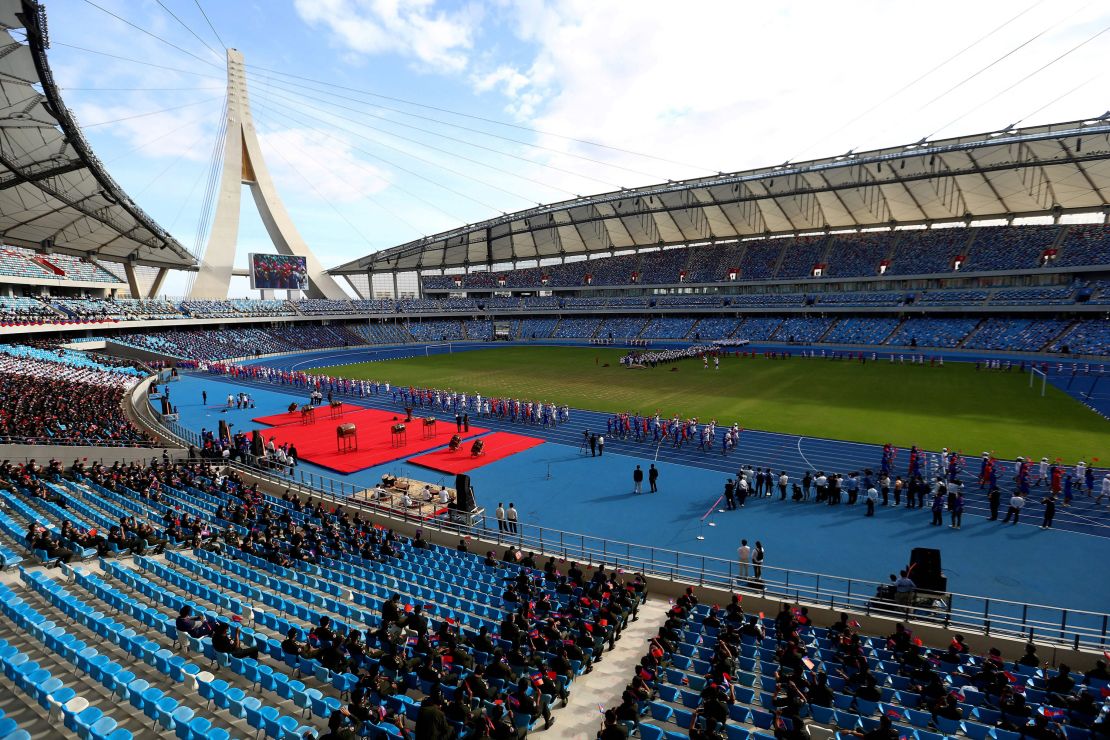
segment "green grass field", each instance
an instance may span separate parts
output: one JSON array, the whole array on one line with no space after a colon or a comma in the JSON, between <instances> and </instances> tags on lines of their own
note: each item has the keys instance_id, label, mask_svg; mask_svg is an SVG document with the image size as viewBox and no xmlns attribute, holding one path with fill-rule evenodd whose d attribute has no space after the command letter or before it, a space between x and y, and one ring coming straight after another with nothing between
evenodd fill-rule
<instances>
[{"instance_id":1,"label":"green grass field","mask_svg":"<svg viewBox=\"0 0 1110 740\"><path fill-rule=\"evenodd\" d=\"M1050 385L1046 397L1029 388L1027 375L977 372L971 364L953 363L940 367L807 360L725 359L719 371L705 370L697 359L654 369L626 369L617 364L623 350L594 348L509 347L317 369L316 373L402 384L552 401L573 407L609 412L632 411L717 420L725 425L737 422L747 428L881 444L888 441L905 448L913 443L933 450L948 447L976 456L985 449L1005 458L1023 455L1089 459L1110 451L1110 423Z\"/></svg>"}]
</instances>

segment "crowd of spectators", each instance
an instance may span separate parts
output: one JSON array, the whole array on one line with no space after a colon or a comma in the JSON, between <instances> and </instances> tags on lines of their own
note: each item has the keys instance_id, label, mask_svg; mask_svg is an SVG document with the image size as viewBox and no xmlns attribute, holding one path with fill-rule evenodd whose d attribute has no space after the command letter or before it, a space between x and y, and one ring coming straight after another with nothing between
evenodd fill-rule
<instances>
[{"instance_id":1,"label":"crowd of spectators","mask_svg":"<svg viewBox=\"0 0 1110 740\"><path fill-rule=\"evenodd\" d=\"M92 360L78 353L64 350L48 350L18 345L0 345L0 439L8 443L30 440L55 444L128 445L145 443L149 439L128 421L121 407L124 396L138 381L139 371L129 367L115 367Z\"/></svg>"},{"instance_id":2,"label":"crowd of spectators","mask_svg":"<svg viewBox=\"0 0 1110 740\"><path fill-rule=\"evenodd\" d=\"M664 623L650 639L617 705L604 710L599 740L622 740L635 730L641 738L688 737L695 740L773 736L777 740L805 740L813 735L811 722L833 731L838 738L860 737L875 740L958 737L1057 740L1106 736L1110 726L1110 704L1106 701L1110 679L1105 660L1099 659L1087 672L1074 672L1065 662L1050 666L1032 642L1007 660L997 647L976 656L962 634L953 634L947 646L930 647L905 623L898 622L888 636L867 634L847 612L828 628L815 626L806 607L784 602L777 614L746 614L741 595L735 595L723 606L702 604L692 586L671 605Z\"/></svg>"},{"instance_id":3,"label":"crowd of spectators","mask_svg":"<svg viewBox=\"0 0 1110 740\"><path fill-rule=\"evenodd\" d=\"M43 302L35 298L25 297L0 297L0 324L8 326L35 325L54 322L61 319L61 315Z\"/></svg>"}]
</instances>

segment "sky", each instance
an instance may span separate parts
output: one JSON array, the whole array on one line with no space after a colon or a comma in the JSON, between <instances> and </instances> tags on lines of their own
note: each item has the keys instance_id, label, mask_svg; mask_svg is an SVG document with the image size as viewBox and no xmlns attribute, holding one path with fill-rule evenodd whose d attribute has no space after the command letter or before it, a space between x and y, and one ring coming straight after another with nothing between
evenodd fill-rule
<instances>
[{"instance_id":1,"label":"sky","mask_svg":"<svg viewBox=\"0 0 1110 740\"><path fill-rule=\"evenodd\" d=\"M871 0L781 2L637 0L469 0L46 0L53 74L95 152L134 200L187 247L203 246L212 212L203 207L224 105L224 46L244 52L254 118L268 167L289 213L325 268L459 225L570 197L949 136L1100 116L1109 109L1110 5L1096 0L936 1L927 4ZM243 193L238 265L247 253L274 251L247 193ZM174 275L163 293L180 296L187 283ZM233 294L249 295L245 279L234 283Z\"/></svg>"}]
</instances>

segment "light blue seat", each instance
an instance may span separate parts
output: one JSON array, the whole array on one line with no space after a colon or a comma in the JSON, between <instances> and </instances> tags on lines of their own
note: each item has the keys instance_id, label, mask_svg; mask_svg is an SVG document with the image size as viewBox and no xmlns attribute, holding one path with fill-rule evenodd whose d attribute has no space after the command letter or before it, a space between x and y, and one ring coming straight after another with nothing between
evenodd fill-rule
<instances>
[{"instance_id":1,"label":"light blue seat","mask_svg":"<svg viewBox=\"0 0 1110 740\"><path fill-rule=\"evenodd\" d=\"M245 710L243 706L243 701L245 698L245 693L241 688L234 687L228 689L226 694L227 698L227 708L233 716L240 719L245 717Z\"/></svg>"},{"instance_id":2,"label":"light blue seat","mask_svg":"<svg viewBox=\"0 0 1110 740\"><path fill-rule=\"evenodd\" d=\"M834 710L829 707L825 707L813 704L809 705L811 717L815 722L824 725L832 725L834 721Z\"/></svg>"},{"instance_id":3,"label":"light blue seat","mask_svg":"<svg viewBox=\"0 0 1110 740\"><path fill-rule=\"evenodd\" d=\"M94 706L90 706L74 717L72 730L82 737L88 737L92 726L103 716L102 710Z\"/></svg>"},{"instance_id":4,"label":"light blue seat","mask_svg":"<svg viewBox=\"0 0 1110 740\"><path fill-rule=\"evenodd\" d=\"M728 740L748 740L749 735L750 733L744 728L737 725L726 723L725 727Z\"/></svg>"},{"instance_id":5,"label":"light blue seat","mask_svg":"<svg viewBox=\"0 0 1110 740\"><path fill-rule=\"evenodd\" d=\"M249 726L257 730L264 730L266 719L275 722L279 714L278 709L272 706L253 706L245 703L245 717Z\"/></svg>"},{"instance_id":6,"label":"light blue seat","mask_svg":"<svg viewBox=\"0 0 1110 740\"><path fill-rule=\"evenodd\" d=\"M185 706L178 706L167 715L168 719L162 722L164 729L179 732L181 727L185 727L187 732L189 724L196 714L192 708Z\"/></svg>"},{"instance_id":7,"label":"light blue seat","mask_svg":"<svg viewBox=\"0 0 1110 740\"><path fill-rule=\"evenodd\" d=\"M90 728L88 736L89 740L105 740L116 728L118 723L113 718L105 716L96 721Z\"/></svg>"},{"instance_id":8,"label":"light blue seat","mask_svg":"<svg viewBox=\"0 0 1110 740\"><path fill-rule=\"evenodd\" d=\"M962 733L972 740L985 740L991 736L992 727L988 725L978 722L969 720L962 723Z\"/></svg>"},{"instance_id":9,"label":"light blue seat","mask_svg":"<svg viewBox=\"0 0 1110 740\"><path fill-rule=\"evenodd\" d=\"M906 709L904 712L905 719L914 727L924 729L928 729L932 723L932 714L928 712L924 712L913 709Z\"/></svg>"},{"instance_id":10,"label":"light blue seat","mask_svg":"<svg viewBox=\"0 0 1110 740\"><path fill-rule=\"evenodd\" d=\"M652 718L661 722L666 722L670 720L673 715L673 709L665 704L653 700L649 705Z\"/></svg>"},{"instance_id":11,"label":"light blue seat","mask_svg":"<svg viewBox=\"0 0 1110 740\"><path fill-rule=\"evenodd\" d=\"M176 737L180 740L192 740L196 738L203 740L206 736L208 731L211 727L211 721L203 717L194 717L188 723L180 724L176 727Z\"/></svg>"}]
</instances>

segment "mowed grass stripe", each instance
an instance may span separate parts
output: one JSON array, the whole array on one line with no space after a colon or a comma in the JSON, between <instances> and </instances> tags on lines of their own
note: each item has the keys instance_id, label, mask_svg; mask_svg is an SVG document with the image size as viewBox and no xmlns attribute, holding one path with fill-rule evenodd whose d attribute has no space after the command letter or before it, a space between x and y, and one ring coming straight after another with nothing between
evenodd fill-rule
<instances>
[{"instance_id":1,"label":"mowed grass stripe","mask_svg":"<svg viewBox=\"0 0 1110 740\"><path fill-rule=\"evenodd\" d=\"M1006 458L1022 455L1060 457L1066 461L1110 455L1110 427L1105 420L1051 385L1045 398L1028 387L1028 377L1018 372L1000 373L978 371L968 363L949 363L943 367L819 360L722 359L721 370L703 370L701 361L689 360L652 369L628 370L618 364L623 350L600 348L528 347L515 346L315 369L314 373L418 386L549 401L595 411L674 414L769 431L881 444L889 441L903 448L913 444L931 449L949 447L977 457L984 450Z\"/></svg>"}]
</instances>

